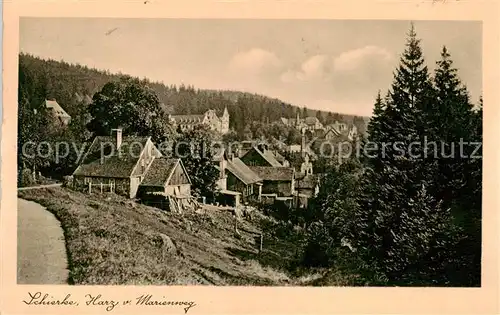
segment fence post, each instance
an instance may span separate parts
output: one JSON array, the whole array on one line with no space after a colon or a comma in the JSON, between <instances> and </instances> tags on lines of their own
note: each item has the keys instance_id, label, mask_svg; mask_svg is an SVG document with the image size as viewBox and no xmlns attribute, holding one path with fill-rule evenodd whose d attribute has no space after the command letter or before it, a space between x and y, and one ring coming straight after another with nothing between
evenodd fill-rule
<instances>
[{"instance_id":1,"label":"fence post","mask_svg":"<svg viewBox=\"0 0 500 315\"><path fill-rule=\"evenodd\" d=\"M91 194L91 182L89 182L89 194Z\"/></svg>"},{"instance_id":2,"label":"fence post","mask_svg":"<svg viewBox=\"0 0 500 315\"><path fill-rule=\"evenodd\" d=\"M101 181L100 186L101 194L103 191L103 185Z\"/></svg>"},{"instance_id":3,"label":"fence post","mask_svg":"<svg viewBox=\"0 0 500 315\"><path fill-rule=\"evenodd\" d=\"M263 243L263 235L261 232L260 237L260 244L259 255L262 251Z\"/></svg>"}]
</instances>

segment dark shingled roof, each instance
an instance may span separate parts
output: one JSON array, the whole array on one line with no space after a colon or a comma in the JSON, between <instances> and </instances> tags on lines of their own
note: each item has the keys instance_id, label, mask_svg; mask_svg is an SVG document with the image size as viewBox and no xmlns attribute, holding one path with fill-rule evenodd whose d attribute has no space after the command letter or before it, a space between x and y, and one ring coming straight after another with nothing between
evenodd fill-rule
<instances>
[{"instance_id":1,"label":"dark shingled roof","mask_svg":"<svg viewBox=\"0 0 500 315\"><path fill-rule=\"evenodd\" d=\"M286 161L286 158L283 156L278 152L274 152L275 157L278 162L282 164Z\"/></svg>"},{"instance_id":2,"label":"dark shingled roof","mask_svg":"<svg viewBox=\"0 0 500 315\"><path fill-rule=\"evenodd\" d=\"M145 146L150 137L140 137L128 136L122 138L122 143L118 150L114 148L116 142L115 137L107 136L98 136L93 141L82 162L72 175L81 176L119 178L127 178L131 176L132 172L136 165ZM103 153L101 155L101 144Z\"/></svg>"},{"instance_id":3,"label":"dark shingled roof","mask_svg":"<svg viewBox=\"0 0 500 315\"><path fill-rule=\"evenodd\" d=\"M227 162L227 170L233 174L243 182L247 185L250 184L262 181L262 179L254 172L243 162L238 158L232 158L234 159L229 159Z\"/></svg>"},{"instance_id":4,"label":"dark shingled roof","mask_svg":"<svg viewBox=\"0 0 500 315\"><path fill-rule=\"evenodd\" d=\"M171 117L174 121L176 123L185 123L190 124L201 123L203 120L205 116L206 115L172 115Z\"/></svg>"},{"instance_id":5,"label":"dark shingled roof","mask_svg":"<svg viewBox=\"0 0 500 315\"><path fill-rule=\"evenodd\" d=\"M317 176L313 175L309 175L305 176L299 180L296 181L296 188L299 189L314 189L318 182L317 179L318 179Z\"/></svg>"},{"instance_id":6,"label":"dark shingled roof","mask_svg":"<svg viewBox=\"0 0 500 315\"><path fill-rule=\"evenodd\" d=\"M164 186L167 181L171 176L180 159L155 158L153 161L147 172L145 177L141 184L145 186Z\"/></svg>"},{"instance_id":7,"label":"dark shingled roof","mask_svg":"<svg viewBox=\"0 0 500 315\"><path fill-rule=\"evenodd\" d=\"M265 159L271 166L276 167L282 167L282 165L276 158L272 152L273 151L267 150L266 150L263 152L256 147L253 147L253 149Z\"/></svg>"},{"instance_id":8,"label":"dark shingled roof","mask_svg":"<svg viewBox=\"0 0 500 315\"><path fill-rule=\"evenodd\" d=\"M268 181L292 181L294 176L294 169L287 167L272 167L252 166L248 167L254 172L261 178Z\"/></svg>"},{"instance_id":9,"label":"dark shingled roof","mask_svg":"<svg viewBox=\"0 0 500 315\"><path fill-rule=\"evenodd\" d=\"M308 125L314 125L319 122L318 118L317 117L309 116L311 117L306 117L305 119L305 123Z\"/></svg>"}]
</instances>

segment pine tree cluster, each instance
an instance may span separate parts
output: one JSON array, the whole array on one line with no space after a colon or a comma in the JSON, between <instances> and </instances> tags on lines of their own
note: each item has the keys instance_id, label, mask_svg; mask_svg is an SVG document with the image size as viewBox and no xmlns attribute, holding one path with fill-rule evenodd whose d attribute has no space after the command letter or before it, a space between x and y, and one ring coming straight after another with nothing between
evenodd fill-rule
<instances>
[{"instance_id":1,"label":"pine tree cluster","mask_svg":"<svg viewBox=\"0 0 500 315\"><path fill-rule=\"evenodd\" d=\"M310 229L312 236L307 247L317 249L319 244L330 244L321 250L334 253L322 259L322 263L343 267L345 272L356 274L361 284L386 285L480 286L481 262L481 188L482 164L481 151L473 152L482 142L482 98L478 109L474 108L466 88L460 80L447 48L443 48L433 76L427 68L417 35L412 24L400 63L394 74L394 81L384 98L379 91L374 105L373 116L368 126L368 137L362 144L378 148L377 154L361 157L362 164L357 170L360 175L346 180L346 176L338 173L342 168L338 166L326 176L325 185L315 201L325 213L335 213L334 217L318 216ZM329 231L318 236L318 223ZM345 188L349 186L355 193L346 195L339 183ZM304 259L306 263L312 252L306 248ZM460 151L459 142L466 143ZM426 141L437 144L425 146ZM343 204L339 209L339 198Z\"/></svg>"}]
</instances>

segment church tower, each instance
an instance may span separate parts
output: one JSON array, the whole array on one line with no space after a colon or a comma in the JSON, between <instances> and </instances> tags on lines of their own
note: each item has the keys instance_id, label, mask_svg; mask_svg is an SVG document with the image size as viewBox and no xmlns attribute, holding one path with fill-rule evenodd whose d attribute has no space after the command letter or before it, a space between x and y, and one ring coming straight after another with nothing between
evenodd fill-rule
<instances>
[{"instance_id":1,"label":"church tower","mask_svg":"<svg viewBox=\"0 0 500 315\"><path fill-rule=\"evenodd\" d=\"M229 119L230 117L226 106L224 109L224 110L223 114L221 118L221 132L222 134L226 134L229 130Z\"/></svg>"}]
</instances>

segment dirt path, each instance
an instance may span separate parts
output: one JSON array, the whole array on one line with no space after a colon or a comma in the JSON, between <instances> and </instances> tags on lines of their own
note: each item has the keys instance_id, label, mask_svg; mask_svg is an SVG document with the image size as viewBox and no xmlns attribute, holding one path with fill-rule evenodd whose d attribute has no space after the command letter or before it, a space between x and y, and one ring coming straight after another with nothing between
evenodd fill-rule
<instances>
[{"instance_id":1,"label":"dirt path","mask_svg":"<svg viewBox=\"0 0 500 315\"><path fill-rule=\"evenodd\" d=\"M67 264L67 259L63 231L59 222L52 213L48 212L45 208L35 202L23 200L18 198L18 224L17 257L18 261L17 268L17 278L18 284L66 284L68 275Z\"/></svg>"}]
</instances>

